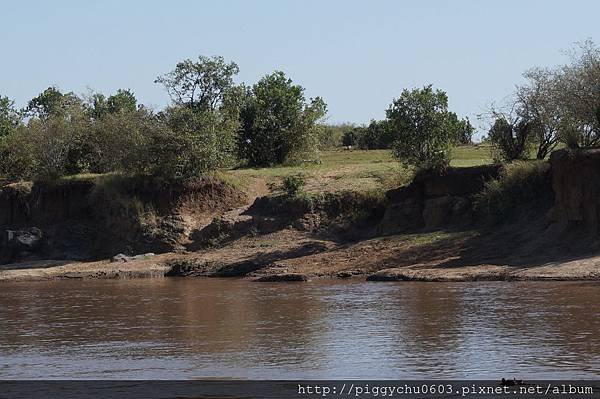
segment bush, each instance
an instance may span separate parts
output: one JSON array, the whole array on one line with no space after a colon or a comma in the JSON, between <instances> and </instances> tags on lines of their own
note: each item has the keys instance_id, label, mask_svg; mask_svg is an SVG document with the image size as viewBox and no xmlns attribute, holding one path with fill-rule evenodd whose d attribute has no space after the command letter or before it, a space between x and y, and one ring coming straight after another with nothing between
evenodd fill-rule
<instances>
[{"instance_id":1,"label":"bush","mask_svg":"<svg viewBox=\"0 0 600 399\"><path fill-rule=\"evenodd\" d=\"M0 137L0 176L8 179L12 181L29 179L36 175L37 163L33 146L35 144L29 138L27 131L24 127L20 127L10 134L4 137Z\"/></svg>"},{"instance_id":2,"label":"bush","mask_svg":"<svg viewBox=\"0 0 600 399\"><path fill-rule=\"evenodd\" d=\"M368 126L364 128L357 135L357 143L359 148L367 150L378 149L387 149L392 147L393 137L389 128L389 125L387 121L379 121L371 120Z\"/></svg>"},{"instance_id":3,"label":"bush","mask_svg":"<svg viewBox=\"0 0 600 399\"><path fill-rule=\"evenodd\" d=\"M13 132L20 125L22 121L22 116L18 110L14 106L14 102L7 97L0 96L0 138L8 135Z\"/></svg>"},{"instance_id":4,"label":"bush","mask_svg":"<svg viewBox=\"0 0 600 399\"><path fill-rule=\"evenodd\" d=\"M529 212L544 209L552 203L553 193L550 178L550 164L545 161L517 161L505 166L498 179L489 181L482 192L475 197L475 208L481 215L489 217L492 221L496 222Z\"/></svg>"},{"instance_id":5,"label":"bush","mask_svg":"<svg viewBox=\"0 0 600 399\"><path fill-rule=\"evenodd\" d=\"M60 117L51 116L43 120L32 118L26 126L21 126L3 139L0 145L3 155L0 161L0 168L5 176L13 180L30 179L53 179L64 175L72 171L79 172L78 160L76 154L82 139L82 135L88 125L83 120L72 120L68 121Z\"/></svg>"},{"instance_id":6,"label":"bush","mask_svg":"<svg viewBox=\"0 0 600 399\"><path fill-rule=\"evenodd\" d=\"M356 126L346 131L342 137L342 142L343 146L349 147L353 147L358 146L359 139L361 135L362 135L365 128L362 126Z\"/></svg>"},{"instance_id":7,"label":"bush","mask_svg":"<svg viewBox=\"0 0 600 399\"><path fill-rule=\"evenodd\" d=\"M448 99L446 93L440 90L434 90L430 85L420 89L404 90L399 98L393 101L387 111L387 118L394 140L393 148L394 154L402 163L422 169L443 169L448 166L450 159L450 150L457 137L456 128L456 115L448 111Z\"/></svg>"},{"instance_id":8,"label":"bush","mask_svg":"<svg viewBox=\"0 0 600 399\"><path fill-rule=\"evenodd\" d=\"M345 132L342 138L342 142L344 146L350 146L357 147L364 150L381 149L386 149L391 148L394 137L387 121L381 121L371 120L368 126L359 126L351 128Z\"/></svg>"},{"instance_id":9,"label":"bush","mask_svg":"<svg viewBox=\"0 0 600 399\"><path fill-rule=\"evenodd\" d=\"M319 141L319 131L316 124L326 114L326 106L322 99L318 97L311 100L307 103L303 94L304 90L301 86L292 84L291 80L287 78L283 72L275 72L266 76L253 86L249 97L241 112L242 127L238 145L240 158L246 160L250 166L271 166L286 163L294 163L316 158Z\"/></svg>"},{"instance_id":10,"label":"bush","mask_svg":"<svg viewBox=\"0 0 600 399\"><path fill-rule=\"evenodd\" d=\"M145 157L148 150L148 139L149 133L154 127L156 123L154 117L143 110L129 112L109 113L94 121L88 134L87 147L82 154L82 162L88 165L90 171L96 173L104 173L115 172L129 174L143 173L147 171L149 160Z\"/></svg>"},{"instance_id":11,"label":"bush","mask_svg":"<svg viewBox=\"0 0 600 399\"><path fill-rule=\"evenodd\" d=\"M183 106L176 106L169 109L162 115L165 125L153 133L150 151L153 164L161 165L157 168L151 168L151 174L159 174L187 178L199 176L205 173L219 168L232 166L235 162L236 142L235 134L239 124L237 115L230 115L221 110L199 109L193 109Z\"/></svg>"},{"instance_id":12,"label":"bush","mask_svg":"<svg viewBox=\"0 0 600 399\"><path fill-rule=\"evenodd\" d=\"M510 162L516 160L520 160L527 159L529 154L533 137L534 123L524 119L511 123L504 117L500 117L496 119L489 132L489 139L492 145L491 149L493 159L498 162Z\"/></svg>"},{"instance_id":13,"label":"bush","mask_svg":"<svg viewBox=\"0 0 600 399\"><path fill-rule=\"evenodd\" d=\"M319 138L319 148L324 150L327 149L333 149L340 146L345 145L351 145L344 143L344 138L347 133L352 130L354 126L351 124L345 123L343 124L335 124L337 125L325 124L317 125Z\"/></svg>"},{"instance_id":14,"label":"bush","mask_svg":"<svg viewBox=\"0 0 600 399\"><path fill-rule=\"evenodd\" d=\"M304 176L300 174L294 175L288 175L283 178L281 188L287 196L295 196L301 192L306 183L306 180Z\"/></svg>"}]
</instances>

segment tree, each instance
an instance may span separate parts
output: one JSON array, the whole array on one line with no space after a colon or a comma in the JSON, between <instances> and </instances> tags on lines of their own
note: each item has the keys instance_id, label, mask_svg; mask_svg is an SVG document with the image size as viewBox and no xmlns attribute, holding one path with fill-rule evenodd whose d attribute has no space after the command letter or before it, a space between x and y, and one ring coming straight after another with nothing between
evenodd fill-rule
<instances>
[{"instance_id":1,"label":"tree","mask_svg":"<svg viewBox=\"0 0 600 399\"><path fill-rule=\"evenodd\" d=\"M235 63L226 63L222 57L209 57L200 56L196 62L188 59L178 63L173 71L157 78L155 82L163 84L174 103L158 116L168 128L163 131L170 142L163 141L164 137L154 136L152 140L155 149L164 144L166 151L157 151L157 162L166 167L165 171L172 176L192 177L217 168L231 165L235 159L237 134L240 124L239 116L241 104L245 101L246 87L235 85L233 79L239 70ZM168 162L173 163L167 167Z\"/></svg>"},{"instance_id":2,"label":"tree","mask_svg":"<svg viewBox=\"0 0 600 399\"><path fill-rule=\"evenodd\" d=\"M14 102L7 97L0 96L0 137L6 136L12 133L20 124L22 119L20 114L14 106Z\"/></svg>"},{"instance_id":3,"label":"tree","mask_svg":"<svg viewBox=\"0 0 600 399\"><path fill-rule=\"evenodd\" d=\"M234 62L226 63L223 57L217 56L211 58L199 55L197 62L187 59L178 63L173 71L159 77L154 81L164 85L172 100L177 105L183 105L193 109L197 108L215 110L220 106L228 92L234 85L233 78L239 72L239 68Z\"/></svg>"},{"instance_id":4,"label":"tree","mask_svg":"<svg viewBox=\"0 0 600 399\"><path fill-rule=\"evenodd\" d=\"M461 119L459 120L455 113L450 113L450 122L452 126L453 124L452 130L456 131L456 139L457 144L466 145L472 144L472 137L475 129L471 124L468 118Z\"/></svg>"},{"instance_id":5,"label":"tree","mask_svg":"<svg viewBox=\"0 0 600 399\"><path fill-rule=\"evenodd\" d=\"M90 171L96 173L105 173L116 172L128 174L146 174L149 168L148 151L148 137L158 123L156 117L149 111L141 106L139 110L114 112L108 112L100 118L95 120L86 135L85 150L81 155L86 162Z\"/></svg>"},{"instance_id":6,"label":"tree","mask_svg":"<svg viewBox=\"0 0 600 399\"><path fill-rule=\"evenodd\" d=\"M241 112L242 127L239 142L239 155L252 166L270 166L287 162L300 161L315 155L318 145L318 131L316 127L317 122L326 115L326 103L319 97L306 101L304 95L304 88L293 84L292 80L287 78L283 72L277 71L264 77L253 86L247 101Z\"/></svg>"},{"instance_id":7,"label":"tree","mask_svg":"<svg viewBox=\"0 0 600 399\"><path fill-rule=\"evenodd\" d=\"M386 120L382 121L371 120L368 126L362 127L358 130L355 131L355 141L359 148L367 150L390 148L393 141L393 136Z\"/></svg>"},{"instance_id":8,"label":"tree","mask_svg":"<svg viewBox=\"0 0 600 399\"><path fill-rule=\"evenodd\" d=\"M489 131L489 139L492 144L492 155L495 160L509 162L514 160L527 159L532 138L532 134L535 128L535 123L522 118L509 122L505 116L498 115Z\"/></svg>"},{"instance_id":9,"label":"tree","mask_svg":"<svg viewBox=\"0 0 600 399\"><path fill-rule=\"evenodd\" d=\"M36 97L29 101L25 109L25 113L29 116L44 119L51 116L68 117L69 110L82 106L82 101L73 92L62 94L58 88L51 86L45 90Z\"/></svg>"},{"instance_id":10,"label":"tree","mask_svg":"<svg viewBox=\"0 0 600 399\"><path fill-rule=\"evenodd\" d=\"M101 118L109 114L124 113L131 113L137 111L137 100L134 94L128 89L124 90L119 88L115 94L108 97L100 93L94 93L88 100L91 116L96 119Z\"/></svg>"},{"instance_id":11,"label":"tree","mask_svg":"<svg viewBox=\"0 0 600 399\"><path fill-rule=\"evenodd\" d=\"M424 169L443 169L448 165L451 146L456 138L456 132L455 115L448 111L448 99L446 93L440 90L434 90L429 84L421 89L404 90L399 98L393 101L386 113L390 128L394 137L393 151L395 155L402 163Z\"/></svg>"},{"instance_id":12,"label":"tree","mask_svg":"<svg viewBox=\"0 0 600 399\"><path fill-rule=\"evenodd\" d=\"M342 146L343 145L350 145L348 144L343 144L345 135L347 134L347 132L353 129L354 125L347 123L343 123L339 124L319 124L319 135L320 149L330 149Z\"/></svg>"},{"instance_id":13,"label":"tree","mask_svg":"<svg viewBox=\"0 0 600 399\"><path fill-rule=\"evenodd\" d=\"M536 153L536 159L544 159L551 152L555 149L559 142L559 131L561 127L561 117L562 113L560 109L561 105L558 96L558 92L557 83L554 72L546 69L535 68L526 72L524 76L527 80L527 84L518 87L516 93L516 112L522 119L533 121L533 139L537 146Z\"/></svg>"},{"instance_id":14,"label":"tree","mask_svg":"<svg viewBox=\"0 0 600 399\"><path fill-rule=\"evenodd\" d=\"M134 94L128 89L118 89L116 94L109 96L107 102L107 106L108 112L113 114L118 113L135 112L137 109L137 100Z\"/></svg>"},{"instance_id":15,"label":"tree","mask_svg":"<svg viewBox=\"0 0 600 399\"><path fill-rule=\"evenodd\" d=\"M589 40L579 44L578 49L572 51L571 63L558 69L555 73L554 80L556 87L555 91L560 105L559 113L561 134L565 142L572 147L590 148L600 146L600 49L592 41Z\"/></svg>"},{"instance_id":16,"label":"tree","mask_svg":"<svg viewBox=\"0 0 600 399\"><path fill-rule=\"evenodd\" d=\"M236 149L236 133L239 128L239 121L235 106L226 104L220 112L213 112L207 111L199 112L184 106L173 106L166 109L160 116L169 130L167 134L170 142L163 141L164 137L154 137L154 146L157 150L161 144L166 146L164 151L160 151L157 162L165 166L168 173L159 173L176 177L194 177L219 168L232 166L235 159ZM167 166L169 162L173 163Z\"/></svg>"},{"instance_id":17,"label":"tree","mask_svg":"<svg viewBox=\"0 0 600 399\"><path fill-rule=\"evenodd\" d=\"M0 161L0 169L11 179L56 178L66 174L79 172L79 170L72 171L79 159L75 157L73 152L77 147L81 132L86 131L74 120L69 121L60 117L52 116L45 119L31 118L26 126L20 126L2 142L3 146L6 150L0 151L6 154Z\"/></svg>"},{"instance_id":18,"label":"tree","mask_svg":"<svg viewBox=\"0 0 600 399\"><path fill-rule=\"evenodd\" d=\"M342 144L347 147L351 147L358 146L359 138L364 134L365 126L352 126L346 131L342 137Z\"/></svg>"}]
</instances>

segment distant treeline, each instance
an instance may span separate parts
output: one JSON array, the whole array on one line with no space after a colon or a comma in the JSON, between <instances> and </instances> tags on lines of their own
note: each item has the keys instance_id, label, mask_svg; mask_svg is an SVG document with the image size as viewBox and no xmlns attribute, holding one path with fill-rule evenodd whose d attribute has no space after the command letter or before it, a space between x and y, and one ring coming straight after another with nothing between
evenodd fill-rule
<instances>
[{"instance_id":1,"label":"distant treeline","mask_svg":"<svg viewBox=\"0 0 600 399\"><path fill-rule=\"evenodd\" d=\"M196 60L186 60L177 64L174 70L157 78L155 82L163 85L171 97L172 103L164 109L156 112L139 103L131 90L119 90L108 97L98 92L83 97L51 86L27 103L20 111L8 97L0 97L0 175L12 180L50 178L83 173L114 173L150 175L174 178L194 177L212 170L242 164L259 167L316 159L319 145L317 123L326 115L326 105L321 98L305 99L303 87L295 84L280 71L267 75L250 87L233 81L239 66L220 57L200 57Z\"/></svg>"},{"instance_id":2,"label":"distant treeline","mask_svg":"<svg viewBox=\"0 0 600 399\"><path fill-rule=\"evenodd\" d=\"M319 97L306 99L303 87L295 84L282 72L277 71L265 76L252 86L233 83L239 70L237 65L220 57L200 57L196 60L183 60L172 71L156 78L155 82L164 86L172 101L165 109L156 112L139 103L133 92L124 88L108 96L98 92L82 96L51 86L29 101L24 109L16 109L12 100L0 96L0 175L11 180L50 178L83 173L115 173L187 178L200 175L208 171L235 166L264 167L318 160L319 150L344 145L367 149L390 148L400 137L400 126L391 119L371 122L368 126L341 125L335 126L323 124L327 104ZM437 91L441 95L435 111L444 117L444 128L451 133L451 141L469 141L472 130L467 120L459 120L455 114L447 110L447 99L445 93ZM423 90L434 93L430 86Z\"/></svg>"},{"instance_id":3,"label":"distant treeline","mask_svg":"<svg viewBox=\"0 0 600 399\"><path fill-rule=\"evenodd\" d=\"M170 178L189 178L217 169L235 166L262 167L318 160L319 150L342 146L366 149L390 149L400 162L416 168L444 168L449 164L452 145L470 143L474 130L467 118L461 119L448 109L447 93L430 85L411 90L406 89L387 107L385 119L360 126L350 124L330 125L323 123L328 108L321 97L305 99L303 87L294 83L283 72L275 71L251 86L233 83L239 66L220 57L200 57L195 60L183 60L172 71L158 77L154 82L164 86L172 101L165 109L155 111L139 103L131 90L121 89L108 96L96 92L83 97L51 86L31 100L23 109L17 109L9 98L0 95L0 177L11 180L50 178L83 173L114 173L162 176ZM488 137L495 159L505 161L527 158L534 148L537 159L543 159L561 142L570 147L587 148L600 146L600 50L589 40L573 51L571 63L552 69L535 68L525 73L527 83L518 87L510 103L503 107L492 107L488 113L490 128Z\"/></svg>"},{"instance_id":4,"label":"distant treeline","mask_svg":"<svg viewBox=\"0 0 600 399\"><path fill-rule=\"evenodd\" d=\"M396 139L392 124L387 120L373 120L367 125L357 125L352 123L330 124L322 124L321 129L320 140L321 148L326 149L333 149L337 147L355 148L364 150L383 149L391 149ZM457 124L455 128L456 137L455 144L460 145L465 145L472 144L474 129L467 117L462 120L456 120Z\"/></svg>"}]
</instances>

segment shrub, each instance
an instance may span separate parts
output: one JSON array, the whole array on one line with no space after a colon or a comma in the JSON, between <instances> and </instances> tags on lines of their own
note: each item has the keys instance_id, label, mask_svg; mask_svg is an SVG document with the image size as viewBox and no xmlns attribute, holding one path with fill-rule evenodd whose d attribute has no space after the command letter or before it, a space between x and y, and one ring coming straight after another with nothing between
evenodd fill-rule
<instances>
[{"instance_id":1,"label":"shrub","mask_svg":"<svg viewBox=\"0 0 600 399\"><path fill-rule=\"evenodd\" d=\"M236 144L235 132L239 126L237 116L225 114L221 110L199 109L193 109L183 106L170 107L162 116L166 125L153 134L150 152L155 164L161 166L157 168L152 168L152 174L160 174L186 178L199 176L209 171L224 167L232 166L235 160Z\"/></svg>"},{"instance_id":2,"label":"shrub","mask_svg":"<svg viewBox=\"0 0 600 399\"><path fill-rule=\"evenodd\" d=\"M64 175L72 171L79 172L78 161L76 154L79 144L83 141L81 136L87 126L84 121L74 119L69 121L53 115L45 119L32 118L26 126L20 126L12 133L5 137L0 145L3 155L0 161L0 168L6 176L13 180L28 179L53 179Z\"/></svg>"},{"instance_id":3,"label":"shrub","mask_svg":"<svg viewBox=\"0 0 600 399\"><path fill-rule=\"evenodd\" d=\"M362 126L356 126L346 131L342 137L342 144L345 146L349 147L353 147L358 146L359 139L362 135L365 128Z\"/></svg>"},{"instance_id":4,"label":"shrub","mask_svg":"<svg viewBox=\"0 0 600 399\"><path fill-rule=\"evenodd\" d=\"M319 96L307 102L304 96L304 88L298 85L294 85L283 73L278 71L266 76L253 86L249 97L241 111L242 127L238 147L240 158L244 159L252 166L271 166L286 163L293 163L309 159L316 158L319 140L319 131L316 124L326 114L326 105Z\"/></svg>"},{"instance_id":5,"label":"shrub","mask_svg":"<svg viewBox=\"0 0 600 399\"><path fill-rule=\"evenodd\" d=\"M97 173L104 173L115 172L129 174L145 173L150 160L145 159L145 154L148 150L148 139L149 133L156 123L153 116L142 110L130 112L108 113L94 121L88 134L87 148L82 156L92 172Z\"/></svg>"},{"instance_id":6,"label":"shrub","mask_svg":"<svg viewBox=\"0 0 600 399\"><path fill-rule=\"evenodd\" d=\"M368 126L357 126L350 129L345 132L342 138L343 145L348 146L354 146L364 150L381 149L387 149L391 147L394 137L387 121L381 121L371 120Z\"/></svg>"},{"instance_id":7,"label":"shrub","mask_svg":"<svg viewBox=\"0 0 600 399\"><path fill-rule=\"evenodd\" d=\"M367 150L378 149L386 149L391 147L393 140L393 135L392 135L387 121L380 121L372 120L357 136L357 143L359 148Z\"/></svg>"},{"instance_id":8,"label":"shrub","mask_svg":"<svg viewBox=\"0 0 600 399\"><path fill-rule=\"evenodd\" d=\"M456 131L456 115L448 111L448 99L446 93L440 90L434 90L430 85L420 89L404 90L399 98L393 101L387 111L387 118L394 140L393 148L394 154L402 163L422 169L442 169L448 166L450 159L450 149L457 136Z\"/></svg>"},{"instance_id":9,"label":"shrub","mask_svg":"<svg viewBox=\"0 0 600 399\"><path fill-rule=\"evenodd\" d=\"M14 106L14 102L7 97L0 96L0 138L7 135L11 133L20 125L22 121L22 117L20 113Z\"/></svg>"},{"instance_id":10,"label":"shrub","mask_svg":"<svg viewBox=\"0 0 600 399\"><path fill-rule=\"evenodd\" d=\"M287 196L296 196L302 190L306 183L306 180L304 176L300 174L293 175L288 175L284 177L282 181L281 188Z\"/></svg>"},{"instance_id":11,"label":"shrub","mask_svg":"<svg viewBox=\"0 0 600 399\"><path fill-rule=\"evenodd\" d=\"M36 175L37 163L33 147L34 143L30 140L25 127L20 127L10 134L4 137L0 137L0 175L12 181L29 179Z\"/></svg>"},{"instance_id":12,"label":"shrub","mask_svg":"<svg viewBox=\"0 0 600 399\"><path fill-rule=\"evenodd\" d=\"M319 149L331 149L345 145L352 145L350 144L345 144L344 138L347 133L352 130L354 126L351 124L346 123L342 124L323 124L317 125L318 130L319 142Z\"/></svg>"},{"instance_id":13,"label":"shrub","mask_svg":"<svg viewBox=\"0 0 600 399\"><path fill-rule=\"evenodd\" d=\"M550 178L550 164L545 161L516 161L504 167L499 177L486 183L484 190L475 197L475 208L481 215L489 217L492 221L496 222L529 212L544 209L546 205L551 204L553 196Z\"/></svg>"},{"instance_id":14,"label":"shrub","mask_svg":"<svg viewBox=\"0 0 600 399\"><path fill-rule=\"evenodd\" d=\"M501 116L496 119L489 132L489 139L492 145L491 149L493 159L498 162L510 162L516 160L520 160L527 159L531 146L535 124L525 119L520 119L515 122L511 123L504 117Z\"/></svg>"}]
</instances>

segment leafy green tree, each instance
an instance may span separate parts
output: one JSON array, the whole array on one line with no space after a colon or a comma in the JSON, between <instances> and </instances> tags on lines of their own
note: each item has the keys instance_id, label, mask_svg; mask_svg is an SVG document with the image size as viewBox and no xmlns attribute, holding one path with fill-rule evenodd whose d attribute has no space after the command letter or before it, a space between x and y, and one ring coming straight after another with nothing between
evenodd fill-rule
<instances>
[{"instance_id":1,"label":"leafy green tree","mask_svg":"<svg viewBox=\"0 0 600 399\"><path fill-rule=\"evenodd\" d=\"M343 145L343 139L346 133L354 128L354 125L347 123L340 124L322 124L318 125L319 131L319 149L332 149Z\"/></svg>"},{"instance_id":2,"label":"leafy green tree","mask_svg":"<svg viewBox=\"0 0 600 399\"><path fill-rule=\"evenodd\" d=\"M347 147L358 147L361 137L363 136L366 129L364 126L354 126L346 131L342 138L342 144Z\"/></svg>"},{"instance_id":3,"label":"leafy green tree","mask_svg":"<svg viewBox=\"0 0 600 399\"><path fill-rule=\"evenodd\" d=\"M95 119L99 119L106 115L108 112L107 100L105 95L101 93L93 93L88 99L88 105L90 116Z\"/></svg>"},{"instance_id":4,"label":"leafy green tree","mask_svg":"<svg viewBox=\"0 0 600 399\"><path fill-rule=\"evenodd\" d=\"M425 169L441 169L449 165L451 145L456 141L456 116L448 110L448 99L446 93L440 90L433 90L432 86L428 85L421 89L404 90L399 98L393 101L387 111L387 119L394 138L393 150L395 155L402 163Z\"/></svg>"},{"instance_id":5,"label":"leafy green tree","mask_svg":"<svg viewBox=\"0 0 600 399\"><path fill-rule=\"evenodd\" d=\"M235 159L236 145L236 135L239 125L239 119L234 111L232 116L224 112L198 112L183 106L173 106L164 111L161 115L167 127L176 134L170 137L171 143L167 143L167 149L175 150L176 154L169 154L165 152L161 154L159 163L166 166L166 159L171 159L174 163L166 168L170 174L177 177L193 177L218 168L232 166Z\"/></svg>"},{"instance_id":6,"label":"leafy green tree","mask_svg":"<svg viewBox=\"0 0 600 399\"><path fill-rule=\"evenodd\" d=\"M0 176L13 180L27 179L35 176L37 163L34 145L35 143L31 138L26 127L21 125L9 134L0 138Z\"/></svg>"},{"instance_id":7,"label":"leafy green tree","mask_svg":"<svg viewBox=\"0 0 600 399\"><path fill-rule=\"evenodd\" d=\"M141 106L138 110L122 112L109 112L101 118L94 121L87 137L87 152L84 158L91 172L100 173L116 172L128 174L146 174L149 168L149 162L147 154L148 148L148 138L158 121L152 113Z\"/></svg>"},{"instance_id":8,"label":"leafy green tree","mask_svg":"<svg viewBox=\"0 0 600 399\"><path fill-rule=\"evenodd\" d=\"M37 179L56 178L67 174L80 172L77 165L79 158L76 151L81 139L81 134L88 129L80 125L80 121L74 119L68 120L64 118L55 116L50 116L44 119L33 118L29 120L27 125L18 127L13 133L6 137L4 143L6 151L2 151L7 156L0 161L0 167L7 176L14 179Z\"/></svg>"},{"instance_id":9,"label":"leafy green tree","mask_svg":"<svg viewBox=\"0 0 600 399\"><path fill-rule=\"evenodd\" d=\"M107 100L107 108L109 113L116 113L135 112L137 109L137 100L134 94L128 89L124 90L119 88L116 93L116 94L109 96Z\"/></svg>"},{"instance_id":10,"label":"leafy green tree","mask_svg":"<svg viewBox=\"0 0 600 399\"><path fill-rule=\"evenodd\" d=\"M356 139L356 144L359 148L367 150L390 148L393 141L393 137L390 133L390 131L387 120L381 121L371 120L368 126L362 128L355 131Z\"/></svg>"},{"instance_id":11,"label":"leafy green tree","mask_svg":"<svg viewBox=\"0 0 600 399\"><path fill-rule=\"evenodd\" d=\"M451 129L456 132L456 137L455 139L457 144L466 145L472 144L472 137L474 133L475 129L471 124L468 118L460 119L454 113L450 113L450 119Z\"/></svg>"},{"instance_id":12,"label":"leafy green tree","mask_svg":"<svg viewBox=\"0 0 600 399\"><path fill-rule=\"evenodd\" d=\"M73 93L63 93L57 88L53 86L48 88L34 98L29 101L25 109L26 115L43 119L53 116L62 117L69 117L69 111L79 109L83 107L83 103L80 98Z\"/></svg>"},{"instance_id":13,"label":"leafy green tree","mask_svg":"<svg viewBox=\"0 0 600 399\"><path fill-rule=\"evenodd\" d=\"M22 119L21 115L14 106L14 102L8 98L0 95L0 137L6 136L12 133L21 123Z\"/></svg>"},{"instance_id":14,"label":"leafy green tree","mask_svg":"<svg viewBox=\"0 0 600 399\"><path fill-rule=\"evenodd\" d=\"M239 113L246 94L246 89L242 86L235 86L233 79L239 69L235 63L226 63L222 57L209 57L200 56L197 61L188 60L178 63L173 71L157 78L155 82L163 84L174 103L158 116L166 127L163 131L165 137L155 135L151 138L157 163L162 165L164 174L182 177L192 177L217 168L232 165L236 154L236 139L240 124ZM161 145L165 146L163 151L158 150ZM170 142L163 142L167 136Z\"/></svg>"},{"instance_id":15,"label":"leafy green tree","mask_svg":"<svg viewBox=\"0 0 600 399\"><path fill-rule=\"evenodd\" d=\"M88 105L90 109L90 113L93 118L98 119L110 114L121 113L131 113L137 111L137 100L134 94L129 90L118 89L116 94L107 97L101 93L94 93L88 101Z\"/></svg>"},{"instance_id":16,"label":"leafy green tree","mask_svg":"<svg viewBox=\"0 0 600 399\"><path fill-rule=\"evenodd\" d=\"M81 163L83 149L87 142L85 135L89 130L88 118L82 101L72 93L64 94L54 87L50 87L29 102L25 110L29 118L26 126L21 126L7 136L4 145L2 164L5 174L13 178L53 178L65 174L78 173L84 170L86 166Z\"/></svg>"},{"instance_id":17,"label":"leafy green tree","mask_svg":"<svg viewBox=\"0 0 600 399\"><path fill-rule=\"evenodd\" d=\"M308 157L315 157L318 144L318 130L315 125L326 113L326 104L319 96L307 102L304 96L304 90L301 86L296 85L279 70L264 77L252 87L251 94L241 112L242 126L239 143L239 155L252 166L268 166L304 160Z\"/></svg>"},{"instance_id":18,"label":"leafy green tree","mask_svg":"<svg viewBox=\"0 0 600 399\"><path fill-rule=\"evenodd\" d=\"M228 92L234 85L233 78L240 70L234 62L226 63L223 57L217 56L211 58L203 56L199 56L197 61L187 59L177 64L174 70L157 78L155 82L163 85L176 105L188 107L194 109L204 109L215 110L219 108Z\"/></svg>"}]
</instances>

